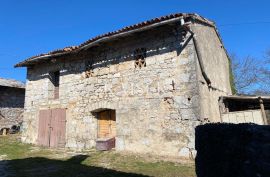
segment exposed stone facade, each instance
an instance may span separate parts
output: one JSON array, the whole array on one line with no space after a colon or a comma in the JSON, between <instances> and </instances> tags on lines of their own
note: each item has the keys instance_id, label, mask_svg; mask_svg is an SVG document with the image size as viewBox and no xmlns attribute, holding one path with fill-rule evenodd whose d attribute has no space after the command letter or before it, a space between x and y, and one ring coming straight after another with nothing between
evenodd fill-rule
<instances>
[{"instance_id":1,"label":"exposed stone facade","mask_svg":"<svg viewBox=\"0 0 270 177\"><path fill-rule=\"evenodd\" d=\"M29 143L37 143L39 109L66 108L67 112L66 133L66 148L79 149L94 148L97 137L97 122L96 111L104 109L111 109L116 110L116 151L129 151L139 153L149 153L157 155L189 157L194 150L194 128L206 118L214 121L219 118L218 105L218 96L231 93L229 81L229 68L228 59L216 33L214 33L211 27L193 23L193 27L200 26L202 37L198 39L204 51L208 51L204 54L207 72L211 72L212 84L221 85L220 89L225 91L206 89L202 82L202 78L198 63L197 55L192 40L189 40L190 34L185 35L179 23L175 23L121 38L78 53L61 57L54 62L48 62L28 67L24 121L23 141ZM49 78L49 72L60 70L60 76L59 99L51 99L51 89L52 84ZM140 67L134 67L134 51L141 48L146 48L146 66ZM214 51L213 60L209 61L209 56ZM204 109L212 109L210 114ZM90 61L91 68L86 67ZM208 44L204 44L208 39Z\"/></svg>"},{"instance_id":2,"label":"exposed stone facade","mask_svg":"<svg viewBox=\"0 0 270 177\"><path fill-rule=\"evenodd\" d=\"M1 86L1 81L0 83L0 129L3 128L11 128L11 126L20 124L22 122L24 105L25 89L23 88L9 87L5 86Z\"/></svg>"}]
</instances>

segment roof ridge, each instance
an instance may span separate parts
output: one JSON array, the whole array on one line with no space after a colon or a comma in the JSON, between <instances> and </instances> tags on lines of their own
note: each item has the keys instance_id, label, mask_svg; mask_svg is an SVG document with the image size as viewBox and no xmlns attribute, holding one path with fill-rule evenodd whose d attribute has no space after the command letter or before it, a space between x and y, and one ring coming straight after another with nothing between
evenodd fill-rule
<instances>
[{"instance_id":1,"label":"roof ridge","mask_svg":"<svg viewBox=\"0 0 270 177\"><path fill-rule=\"evenodd\" d=\"M114 35L116 35L134 30L140 29L151 25L160 23L161 22L168 21L174 19L183 17L184 18L188 18L192 17L199 21L204 22L204 23L209 25L214 26L214 22L207 19L195 13L173 13L175 14L171 14L148 20L135 24L121 28L121 29L110 32L105 33L91 38L80 44L75 46L63 47L65 48L57 49L46 53L38 54L40 55L33 56L15 65L15 67L21 67L29 65L31 62L39 58L44 58L48 57L52 55L60 55L68 53L83 47L101 39L106 37L110 37Z\"/></svg>"}]
</instances>

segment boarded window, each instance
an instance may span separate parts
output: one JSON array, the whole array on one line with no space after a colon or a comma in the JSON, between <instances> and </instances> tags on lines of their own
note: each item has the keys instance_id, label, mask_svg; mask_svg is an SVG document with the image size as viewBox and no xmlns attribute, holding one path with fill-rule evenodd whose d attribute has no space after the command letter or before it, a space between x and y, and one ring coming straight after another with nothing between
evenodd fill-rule
<instances>
[{"instance_id":1,"label":"boarded window","mask_svg":"<svg viewBox=\"0 0 270 177\"><path fill-rule=\"evenodd\" d=\"M113 110L107 110L98 113L98 138L111 138L116 136L116 118L115 111Z\"/></svg>"},{"instance_id":2,"label":"boarded window","mask_svg":"<svg viewBox=\"0 0 270 177\"><path fill-rule=\"evenodd\" d=\"M134 52L135 66L135 68L139 68L146 67L146 60L145 62L146 56L146 48L139 48L140 49L136 49Z\"/></svg>"}]
</instances>

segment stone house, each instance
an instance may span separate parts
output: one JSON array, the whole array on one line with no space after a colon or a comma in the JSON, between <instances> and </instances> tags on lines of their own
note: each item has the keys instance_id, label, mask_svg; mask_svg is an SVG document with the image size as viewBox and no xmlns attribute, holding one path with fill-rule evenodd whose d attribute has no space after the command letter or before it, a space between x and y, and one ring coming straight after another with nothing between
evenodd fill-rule
<instances>
[{"instance_id":1,"label":"stone house","mask_svg":"<svg viewBox=\"0 0 270 177\"><path fill-rule=\"evenodd\" d=\"M18 81L7 79L0 78L0 130L4 128L10 128L15 125L19 125L22 121L23 112L24 106L25 91L25 87L24 83Z\"/></svg>"},{"instance_id":2,"label":"stone house","mask_svg":"<svg viewBox=\"0 0 270 177\"><path fill-rule=\"evenodd\" d=\"M179 13L150 20L93 38L77 46L68 47L32 57L15 65L15 67L27 67L26 97L22 141L52 147L63 147L80 150L95 147L97 141L105 141L111 138L115 138L115 150L120 151L128 151L136 153L150 153L154 155L189 157L194 151L194 128L205 121L215 122L220 121L220 115L218 101L219 96L231 95L230 78L230 62L214 23L196 14L185 14Z\"/></svg>"}]
</instances>

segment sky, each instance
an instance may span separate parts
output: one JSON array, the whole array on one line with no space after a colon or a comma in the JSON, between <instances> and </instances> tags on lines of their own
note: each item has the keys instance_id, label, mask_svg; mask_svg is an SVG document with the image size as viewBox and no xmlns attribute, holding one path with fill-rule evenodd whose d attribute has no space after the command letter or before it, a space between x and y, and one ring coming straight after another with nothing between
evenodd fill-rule
<instances>
[{"instance_id":1,"label":"sky","mask_svg":"<svg viewBox=\"0 0 270 177\"><path fill-rule=\"evenodd\" d=\"M97 35L116 30L126 26L134 24L157 17L173 13L196 13L215 22L223 40L226 49L231 53L236 54L239 58L247 56L253 56L259 60L270 47L270 0L167 0L64 0L1 0L0 11L0 77L16 79L22 81L26 81L26 68L13 68L13 65L32 56L68 46L77 45Z\"/></svg>"}]
</instances>

